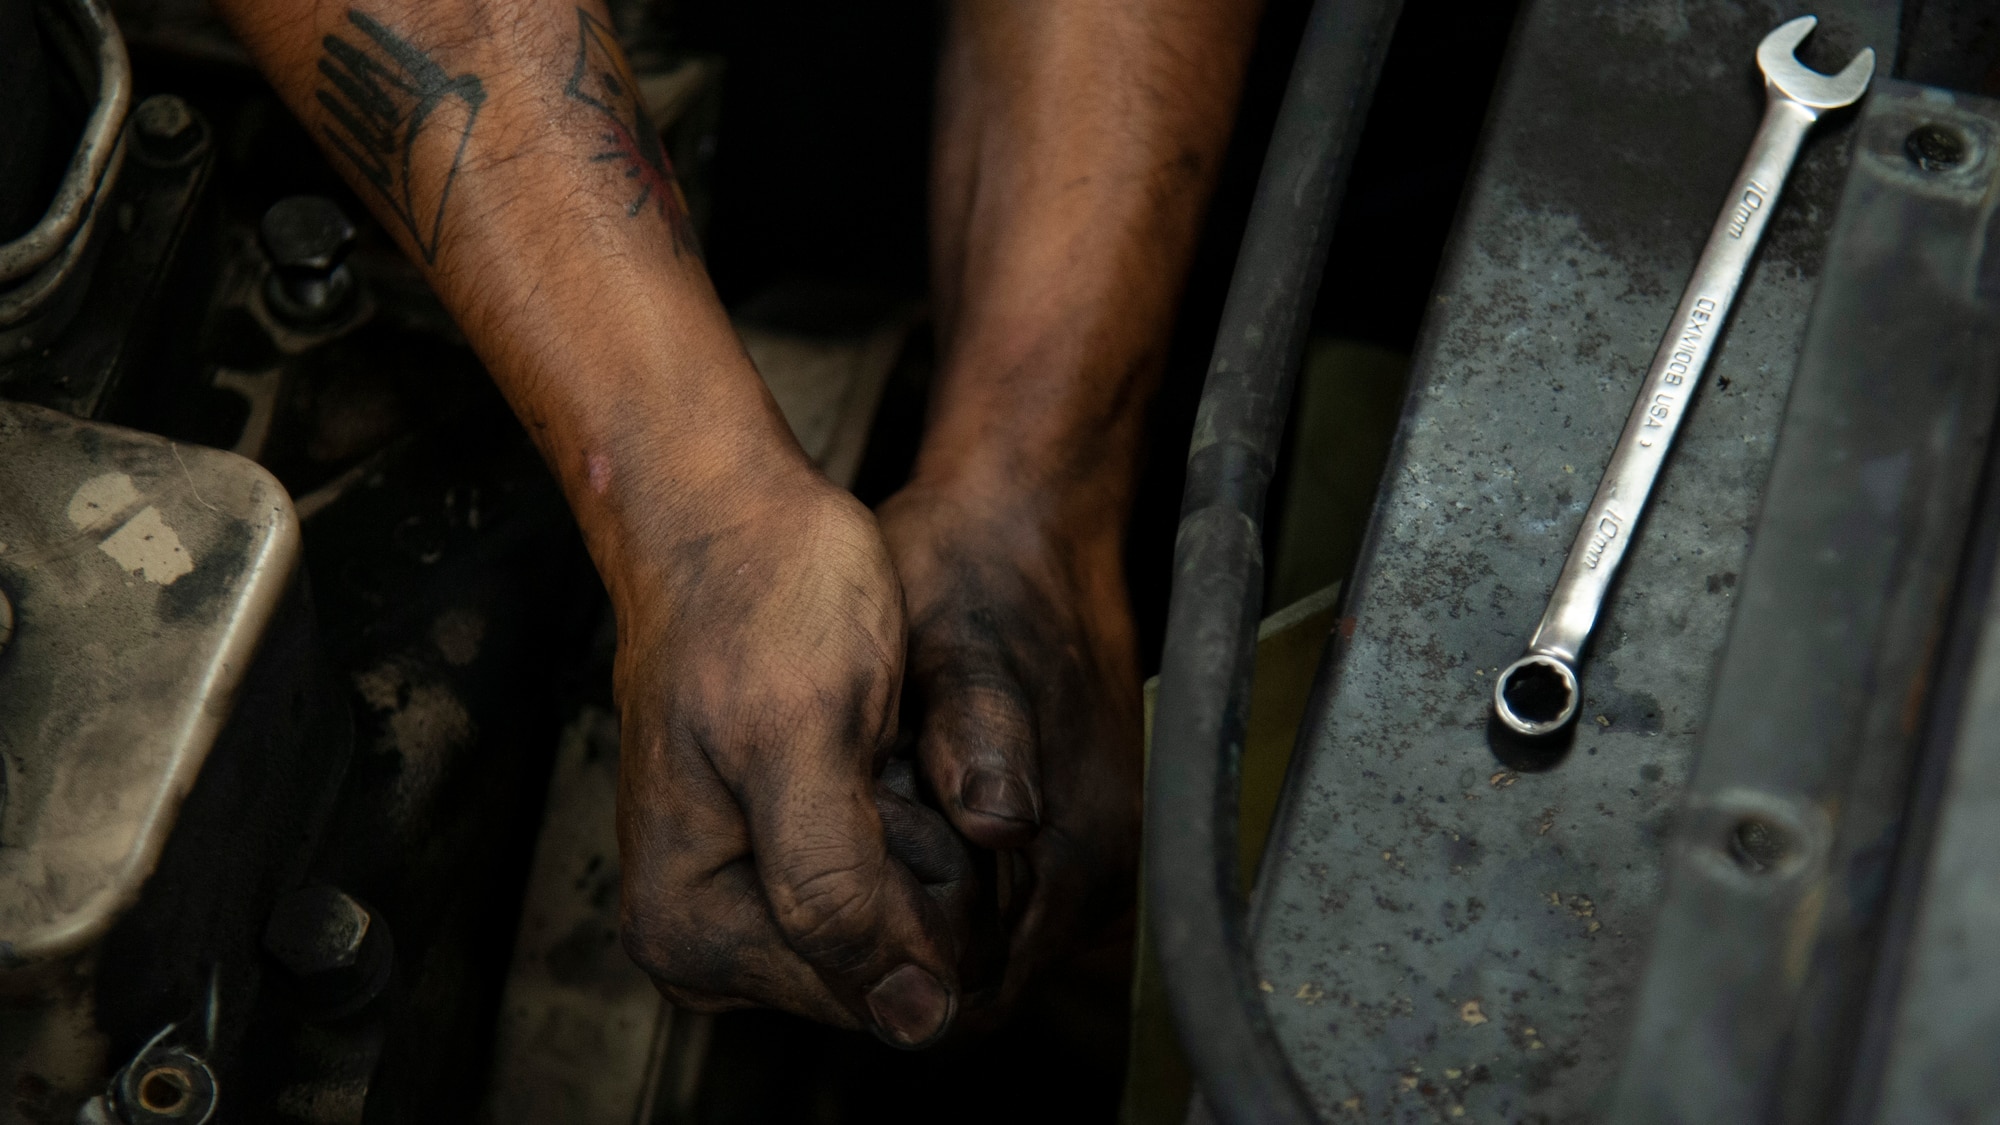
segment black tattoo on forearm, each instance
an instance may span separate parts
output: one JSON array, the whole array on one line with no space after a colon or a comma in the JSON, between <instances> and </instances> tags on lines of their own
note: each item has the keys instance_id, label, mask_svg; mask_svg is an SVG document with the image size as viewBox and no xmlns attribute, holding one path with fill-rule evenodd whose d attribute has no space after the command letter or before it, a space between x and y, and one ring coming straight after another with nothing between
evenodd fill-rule
<instances>
[{"instance_id":1,"label":"black tattoo on forearm","mask_svg":"<svg viewBox=\"0 0 2000 1125\"><path fill-rule=\"evenodd\" d=\"M363 180L373 187L411 237L427 265L436 263L446 205L486 92L479 77L470 73L451 75L428 54L363 13L349 9L347 20L360 34L359 42L332 33L323 38L318 70L328 84L315 93L331 120L321 128L331 146L351 163ZM424 156L415 155L420 138L441 137L450 150L449 164L440 166L440 148L426 139Z\"/></svg>"},{"instance_id":2,"label":"black tattoo on forearm","mask_svg":"<svg viewBox=\"0 0 2000 1125\"><path fill-rule=\"evenodd\" d=\"M591 157L594 162L619 162L627 179L637 180L638 191L627 207L627 216L638 216L650 201L658 215L667 222L675 254L700 253L683 195L657 132L645 114L638 86L611 27L579 7L579 42L573 71L565 90L567 95L593 108L606 131L600 137L612 147Z\"/></svg>"}]
</instances>

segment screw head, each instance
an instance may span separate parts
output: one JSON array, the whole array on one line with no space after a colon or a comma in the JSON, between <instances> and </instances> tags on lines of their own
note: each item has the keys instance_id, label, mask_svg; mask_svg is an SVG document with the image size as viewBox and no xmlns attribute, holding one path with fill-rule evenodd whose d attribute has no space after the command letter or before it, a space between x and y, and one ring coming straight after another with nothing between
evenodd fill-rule
<instances>
[{"instance_id":1,"label":"screw head","mask_svg":"<svg viewBox=\"0 0 2000 1125\"><path fill-rule=\"evenodd\" d=\"M205 128L190 106L180 97L163 94L146 98L132 111L131 124L134 140L141 156L151 163L164 166L180 164L192 158L205 142Z\"/></svg>"},{"instance_id":2,"label":"screw head","mask_svg":"<svg viewBox=\"0 0 2000 1125\"><path fill-rule=\"evenodd\" d=\"M1908 133L1904 143L1905 154L1917 167L1928 172L1944 171L1963 163L1967 154L1967 142L1957 131L1931 122L1920 126Z\"/></svg>"}]
</instances>

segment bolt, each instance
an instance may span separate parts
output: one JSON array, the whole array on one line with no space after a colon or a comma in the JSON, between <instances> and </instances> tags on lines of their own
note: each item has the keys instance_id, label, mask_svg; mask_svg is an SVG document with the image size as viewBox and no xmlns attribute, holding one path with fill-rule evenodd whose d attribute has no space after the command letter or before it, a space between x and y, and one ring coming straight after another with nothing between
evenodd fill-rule
<instances>
[{"instance_id":1,"label":"bolt","mask_svg":"<svg viewBox=\"0 0 2000 1125\"><path fill-rule=\"evenodd\" d=\"M330 1019L354 1012L378 995L387 981L393 957L388 931L366 906L337 888L311 884L282 896L273 908L262 939L265 951L291 974L303 1004L321 1018Z\"/></svg>"},{"instance_id":2,"label":"bolt","mask_svg":"<svg viewBox=\"0 0 2000 1125\"><path fill-rule=\"evenodd\" d=\"M1955 130L1933 123L1920 126L1907 135L1903 146L1906 156L1921 169L1928 172L1937 172L1947 170L1964 162L1967 150L1966 142Z\"/></svg>"},{"instance_id":3,"label":"bolt","mask_svg":"<svg viewBox=\"0 0 2000 1125\"><path fill-rule=\"evenodd\" d=\"M172 95L155 95L140 103L132 113L131 124L138 151L147 162L161 166L179 165L193 158L206 141L206 128L184 100Z\"/></svg>"},{"instance_id":4,"label":"bolt","mask_svg":"<svg viewBox=\"0 0 2000 1125\"><path fill-rule=\"evenodd\" d=\"M264 937L264 949L296 976L308 977L355 965L373 919L364 906L336 888L315 885L302 888L281 898L272 911Z\"/></svg>"},{"instance_id":5,"label":"bolt","mask_svg":"<svg viewBox=\"0 0 2000 1125\"><path fill-rule=\"evenodd\" d=\"M293 196L278 201L265 212L259 225L259 240L274 270L264 289L269 305L283 318L305 327L332 320L344 311L354 292L354 280L344 261L357 234L352 223L334 201L318 196Z\"/></svg>"}]
</instances>

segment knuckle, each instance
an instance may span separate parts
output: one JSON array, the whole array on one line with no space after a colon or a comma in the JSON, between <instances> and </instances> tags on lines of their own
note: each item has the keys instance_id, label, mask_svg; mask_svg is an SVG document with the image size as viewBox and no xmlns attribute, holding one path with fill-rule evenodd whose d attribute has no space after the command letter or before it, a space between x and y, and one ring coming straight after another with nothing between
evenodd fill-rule
<instances>
[{"instance_id":1,"label":"knuckle","mask_svg":"<svg viewBox=\"0 0 2000 1125\"><path fill-rule=\"evenodd\" d=\"M784 872L774 882L772 897L775 918L795 950L808 961L834 971L857 967L874 952L876 932L875 919L879 882L866 878L861 864L844 864L836 866L815 866L804 872Z\"/></svg>"},{"instance_id":2,"label":"knuckle","mask_svg":"<svg viewBox=\"0 0 2000 1125\"><path fill-rule=\"evenodd\" d=\"M872 746L893 735L900 682L882 660L869 653L829 665L825 649L815 645L777 645L757 656L714 662L693 671L678 710L696 742L728 761L764 749L831 740Z\"/></svg>"}]
</instances>

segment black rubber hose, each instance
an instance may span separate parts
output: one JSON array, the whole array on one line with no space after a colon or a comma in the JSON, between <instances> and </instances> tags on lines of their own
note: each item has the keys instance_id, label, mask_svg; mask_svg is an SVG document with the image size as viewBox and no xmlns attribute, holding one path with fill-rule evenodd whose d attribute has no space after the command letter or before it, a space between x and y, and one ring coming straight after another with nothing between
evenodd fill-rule
<instances>
[{"instance_id":1,"label":"black rubber hose","mask_svg":"<svg viewBox=\"0 0 2000 1125\"><path fill-rule=\"evenodd\" d=\"M1261 521L1341 193L1401 0L1317 0L1309 18L1259 181L1199 409L1190 451L1148 775L1146 853L1148 909L1174 1020L1207 1110L1227 1125L1314 1122L1312 1104L1275 1040L1248 954L1242 892L1237 883L1239 770L1262 589Z\"/></svg>"}]
</instances>

